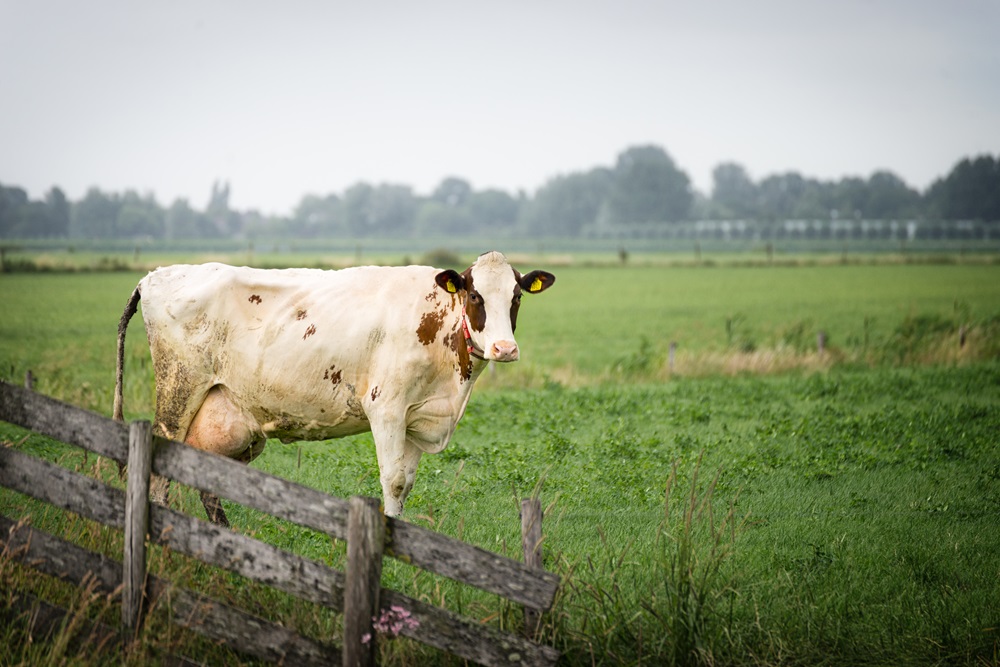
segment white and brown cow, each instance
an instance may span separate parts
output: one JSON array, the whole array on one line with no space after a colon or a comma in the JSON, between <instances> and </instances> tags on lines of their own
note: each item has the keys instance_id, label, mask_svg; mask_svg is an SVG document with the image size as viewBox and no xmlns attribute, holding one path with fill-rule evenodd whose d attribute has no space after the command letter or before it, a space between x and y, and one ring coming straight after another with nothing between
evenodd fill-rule
<instances>
[{"instance_id":1,"label":"white and brown cow","mask_svg":"<svg viewBox=\"0 0 1000 667\"><path fill-rule=\"evenodd\" d=\"M119 324L114 418L122 420L122 391L125 332L140 300L154 367L156 390L155 429L164 436L244 462L252 461L263 450L267 437L284 441L321 440L371 431L375 440L386 515L400 515L422 454L439 452L447 445L466 407L474 383L489 361L512 362L520 356L514 333L522 293L539 293L554 284L553 274L537 270L521 276L498 251L483 254L464 273L421 266L393 267L359 267L333 271L304 269L264 270L218 264L168 266L149 273L134 290ZM228 523L216 496L201 494L210 519Z\"/></svg>"}]
</instances>

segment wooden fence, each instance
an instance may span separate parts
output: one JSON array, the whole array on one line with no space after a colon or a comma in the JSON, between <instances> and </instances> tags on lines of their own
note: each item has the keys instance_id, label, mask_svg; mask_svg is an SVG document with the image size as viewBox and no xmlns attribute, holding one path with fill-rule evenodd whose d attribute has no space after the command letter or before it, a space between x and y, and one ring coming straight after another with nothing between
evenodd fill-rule
<instances>
[{"instance_id":1,"label":"wooden fence","mask_svg":"<svg viewBox=\"0 0 1000 667\"><path fill-rule=\"evenodd\" d=\"M554 649L480 623L380 586L382 556L391 556L431 572L501 596L525 608L526 635L536 627L539 614L550 607L560 582L558 576L540 569L541 514L537 499L521 504L527 565L400 520L384 516L376 499L357 497L345 501L235 462L152 435L148 421L126 425L0 381L0 419L63 442L74 444L128 466L125 491L9 447L0 447L0 485L125 532L124 559L120 563L0 516L0 547L39 570L81 585L86 581L109 593L121 587L122 629L96 628L94 636L106 642L110 633L117 641L135 637L152 602L166 595L174 622L250 655L288 665L372 664L375 646L374 619L394 607L405 610L412 621L402 626L400 634L482 665L554 665L560 654ZM146 542L158 544L297 597L344 613L342 646L299 635L286 628L146 573ZM347 573L148 501L150 472L347 541Z\"/></svg>"}]
</instances>

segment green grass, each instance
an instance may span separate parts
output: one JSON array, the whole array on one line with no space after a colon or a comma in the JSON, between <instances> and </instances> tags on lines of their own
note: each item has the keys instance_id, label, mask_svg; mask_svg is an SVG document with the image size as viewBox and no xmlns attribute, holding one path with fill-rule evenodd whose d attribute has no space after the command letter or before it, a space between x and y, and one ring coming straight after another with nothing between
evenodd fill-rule
<instances>
[{"instance_id":1,"label":"green grass","mask_svg":"<svg viewBox=\"0 0 1000 667\"><path fill-rule=\"evenodd\" d=\"M518 337L523 360L482 377L477 392L490 387L542 386L552 381L571 386L615 379L665 379L676 373L687 376L745 371L821 370L835 363L959 362L1000 356L1000 265L985 264L889 265L774 267L680 267L662 266L586 268L558 267L556 288L526 300L519 316ZM130 292L143 273L0 274L0 377L22 381L27 369L39 377L39 390L105 413L110 412L117 322ZM130 326L126 408L140 414L152 413L151 375L140 317ZM821 359L814 353L819 330L827 333L829 354ZM678 343L673 374L668 366L669 343ZM961 327L967 328L967 346L958 346Z\"/></svg>"},{"instance_id":2,"label":"green grass","mask_svg":"<svg viewBox=\"0 0 1000 667\"><path fill-rule=\"evenodd\" d=\"M548 509L544 525L546 567L561 574L566 583L541 635L565 653L565 664L997 664L1000 653L1000 502L1000 371L991 321L1000 303L996 266L897 266L780 268L563 268L555 289L524 304L517 334L526 360L483 377L449 448L422 460L405 518L519 558L518 500L537 490ZM109 414L117 321L137 274L0 276L0 372L18 382L31 367L42 391ZM328 442L282 445L272 441L254 466L339 496L380 494L372 438L366 435ZM738 334L778 353L784 331L807 319L829 331L838 362L788 373L720 375L711 372L711 356L740 356ZM236 581L231 596L255 612L319 634L330 633L337 620L287 598L183 562L175 556L155 566L215 591ZM383 575L387 585L494 623L516 627L518 614L506 604L388 560ZM343 563L343 544L230 504L227 509L236 527L280 546L338 566ZM2 491L0 510L13 516L31 513L36 524L112 555L121 539ZM153 407L144 336L136 318L130 331L126 415L147 418ZM0 439L92 473L95 460L5 426ZM427 664L444 658L405 641L387 647L387 664ZM668 340L693 351L686 373L663 374ZM958 321L980 326L976 356L956 355ZM176 502L200 516L196 494L175 489ZM227 653L193 643L215 662L233 662ZM45 583L31 584L64 598L74 594ZM0 570L4 582L27 578L7 568ZM735 336L724 320L742 313ZM23 653L11 663L36 661L38 653Z\"/></svg>"}]
</instances>

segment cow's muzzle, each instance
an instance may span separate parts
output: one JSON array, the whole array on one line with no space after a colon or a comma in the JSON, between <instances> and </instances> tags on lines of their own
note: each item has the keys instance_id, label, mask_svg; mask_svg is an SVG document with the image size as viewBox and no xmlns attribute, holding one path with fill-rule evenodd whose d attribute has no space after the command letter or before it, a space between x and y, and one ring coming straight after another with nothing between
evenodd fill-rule
<instances>
[{"instance_id":1,"label":"cow's muzzle","mask_svg":"<svg viewBox=\"0 0 1000 667\"><path fill-rule=\"evenodd\" d=\"M490 354L490 358L495 361L502 362L510 362L517 361L519 357L519 350L515 341L496 341L491 347Z\"/></svg>"}]
</instances>

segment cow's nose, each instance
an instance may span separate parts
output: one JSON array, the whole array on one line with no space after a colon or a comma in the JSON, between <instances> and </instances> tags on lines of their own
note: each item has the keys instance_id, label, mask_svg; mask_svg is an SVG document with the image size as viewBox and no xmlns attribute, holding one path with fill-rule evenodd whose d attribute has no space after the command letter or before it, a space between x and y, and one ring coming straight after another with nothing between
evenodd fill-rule
<instances>
[{"instance_id":1,"label":"cow's nose","mask_svg":"<svg viewBox=\"0 0 1000 667\"><path fill-rule=\"evenodd\" d=\"M492 358L497 361L505 362L516 361L519 357L519 350L515 341L497 341L492 346Z\"/></svg>"}]
</instances>

